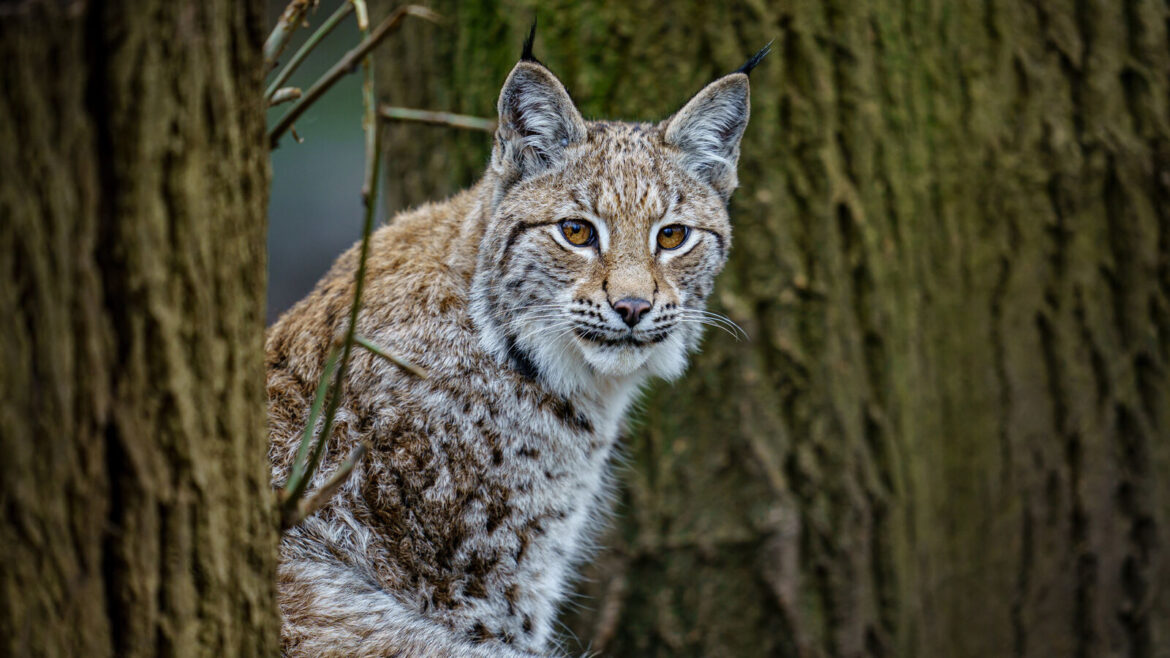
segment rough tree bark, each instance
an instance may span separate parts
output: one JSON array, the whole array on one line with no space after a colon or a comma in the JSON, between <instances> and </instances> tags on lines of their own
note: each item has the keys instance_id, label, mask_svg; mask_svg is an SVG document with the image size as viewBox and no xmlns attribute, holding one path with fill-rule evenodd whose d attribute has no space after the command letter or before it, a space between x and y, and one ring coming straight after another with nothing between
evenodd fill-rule
<instances>
[{"instance_id":1,"label":"rough tree bark","mask_svg":"<svg viewBox=\"0 0 1170 658\"><path fill-rule=\"evenodd\" d=\"M1170 199L1170 48L1163 0L671 2L466 3L440 0L431 5L451 19L444 28L421 27L384 50L382 94L394 104L491 116L497 92L533 16L539 14L537 52L566 83L587 115L657 120L772 38L777 52L753 74L752 122L744 139L740 192L732 202L737 241L714 302L752 335L746 343L713 334L682 383L654 388L630 440L619 517L569 624L583 643L609 656L1170 656ZM405 206L466 186L486 160L488 137L402 124L388 131L388 186L392 202Z\"/></svg>"},{"instance_id":2,"label":"rough tree bark","mask_svg":"<svg viewBox=\"0 0 1170 658\"><path fill-rule=\"evenodd\" d=\"M35 0L0 3L0 319L0 499L0 654L7 656L139 656L276 655L278 641L274 581L277 533L266 456L263 348L267 172L259 51L263 36L263 3L222 0L176 4L165 0L66 2Z\"/></svg>"}]
</instances>

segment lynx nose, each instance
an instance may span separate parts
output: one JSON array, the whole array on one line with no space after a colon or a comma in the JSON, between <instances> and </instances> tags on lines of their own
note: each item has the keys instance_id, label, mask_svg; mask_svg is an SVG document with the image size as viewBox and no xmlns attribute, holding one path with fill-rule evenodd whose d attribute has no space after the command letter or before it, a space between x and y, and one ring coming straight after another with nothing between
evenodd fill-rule
<instances>
[{"instance_id":1,"label":"lynx nose","mask_svg":"<svg viewBox=\"0 0 1170 658\"><path fill-rule=\"evenodd\" d=\"M612 308L621 315L622 319L627 326L632 327L638 323L643 315L652 307L651 303L645 299L628 297L612 303Z\"/></svg>"}]
</instances>

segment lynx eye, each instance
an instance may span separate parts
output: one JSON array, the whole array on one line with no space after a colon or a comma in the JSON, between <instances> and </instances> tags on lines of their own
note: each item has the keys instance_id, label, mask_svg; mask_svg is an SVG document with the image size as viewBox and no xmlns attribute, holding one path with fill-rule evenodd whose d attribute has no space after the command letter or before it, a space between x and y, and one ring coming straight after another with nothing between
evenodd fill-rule
<instances>
[{"instance_id":1,"label":"lynx eye","mask_svg":"<svg viewBox=\"0 0 1170 658\"><path fill-rule=\"evenodd\" d=\"M671 250L679 247L685 240L689 232L688 228L684 226L675 224L663 227L658 231L657 242L660 247L667 250Z\"/></svg>"},{"instance_id":2,"label":"lynx eye","mask_svg":"<svg viewBox=\"0 0 1170 658\"><path fill-rule=\"evenodd\" d=\"M562 233L567 241L576 246L587 246L593 244L596 238L596 232L593 226L588 222L581 220L574 220L573 219L560 221L560 226Z\"/></svg>"}]
</instances>

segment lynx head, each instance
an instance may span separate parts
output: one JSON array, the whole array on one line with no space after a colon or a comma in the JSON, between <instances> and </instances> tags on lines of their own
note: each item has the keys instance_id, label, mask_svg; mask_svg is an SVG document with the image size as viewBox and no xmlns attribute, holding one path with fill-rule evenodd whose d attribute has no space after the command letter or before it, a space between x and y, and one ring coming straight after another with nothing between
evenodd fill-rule
<instances>
[{"instance_id":1,"label":"lynx head","mask_svg":"<svg viewBox=\"0 0 1170 658\"><path fill-rule=\"evenodd\" d=\"M704 307L715 277L725 264L732 234L726 205L737 184L736 164L749 113L748 73L768 51L764 49L740 69L707 85L675 114L657 124L585 121L560 81L531 55L531 41L505 82L498 101L499 122L486 184L491 192L489 214L480 242L470 310L487 349L531 378L540 378L563 395L590 390L609 382L640 381L650 374L673 379L685 369L687 353L697 346L706 317Z\"/></svg>"}]
</instances>

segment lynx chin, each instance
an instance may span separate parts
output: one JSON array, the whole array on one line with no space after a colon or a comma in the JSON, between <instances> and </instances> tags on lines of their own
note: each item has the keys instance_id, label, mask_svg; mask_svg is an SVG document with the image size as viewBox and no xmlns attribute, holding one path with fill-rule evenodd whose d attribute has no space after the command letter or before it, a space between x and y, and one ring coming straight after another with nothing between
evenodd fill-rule
<instances>
[{"instance_id":1,"label":"lynx chin","mask_svg":"<svg viewBox=\"0 0 1170 658\"><path fill-rule=\"evenodd\" d=\"M362 350L355 351L315 489L360 440L373 448L330 503L284 535L278 575L284 656L518 657L556 654L553 624L576 567L586 556L609 505L610 463L632 395L651 377L678 378L706 323L705 301L732 245L727 203L737 184L739 145L749 117L749 72L767 53L767 47L738 70L709 83L674 115L657 124L584 120L559 79L531 55L532 35L498 96L499 123L488 170L476 185L449 200L403 213L373 235L359 333L429 370L429 378L417 378ZM285 482L330 345L345 328L357 259L356 247L343 254L311 293L279 319L266 335L267 383L274 482Z\"/></svg>"}]
</instances>

